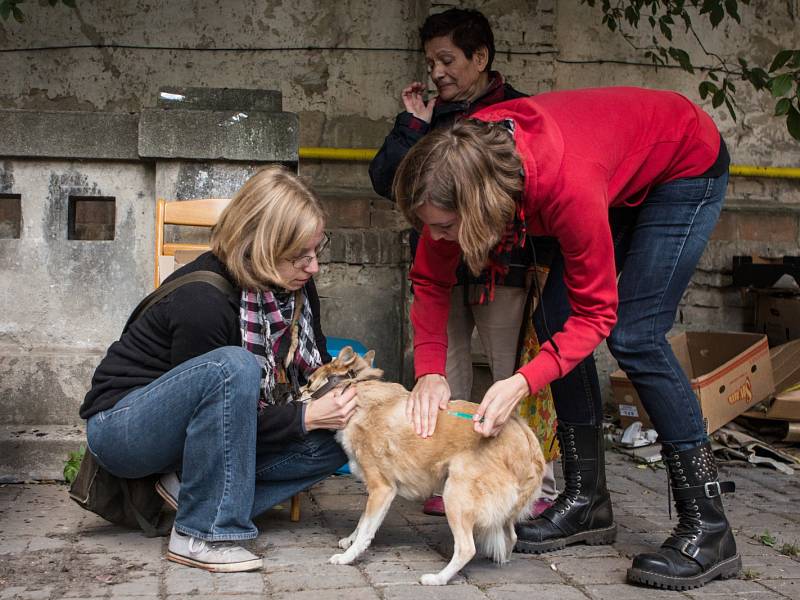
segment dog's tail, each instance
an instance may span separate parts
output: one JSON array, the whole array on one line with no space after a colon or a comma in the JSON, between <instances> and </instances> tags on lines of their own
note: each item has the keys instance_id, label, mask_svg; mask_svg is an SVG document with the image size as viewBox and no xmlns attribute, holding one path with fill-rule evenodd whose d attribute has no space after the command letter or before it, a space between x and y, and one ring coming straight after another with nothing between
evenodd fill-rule
<instances>
[{"instance_id":1,"label":"dog's tail","mask_svg":"<svg viewBox=\"0 0 800 600\"><path fill-rule=\"evenodd\" d=\"M505 524L497 524L480 532L479 541L482 553L487 557L497 563L507 563L510 559L513 546L509 538L509 532L506 531Z\"/></svg>"}]
</instances>

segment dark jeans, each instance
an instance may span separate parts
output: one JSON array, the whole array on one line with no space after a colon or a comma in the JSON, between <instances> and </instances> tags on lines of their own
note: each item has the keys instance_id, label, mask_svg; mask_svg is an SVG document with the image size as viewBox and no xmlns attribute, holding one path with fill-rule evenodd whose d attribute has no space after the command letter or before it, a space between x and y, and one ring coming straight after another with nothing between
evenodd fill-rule
<instances>
[{"instance_id":1,"label":"dark jeans","mask_svg":"<svg viewBox=\"0 0 800 600\"><path fill-rule=\"evenodd\" d=\"M728 174L715 178L697 178L676 180L654 188L642 204L633 208L611 209L610 213L619 281L618 323L607 340L610 351L632 382L662 442L674 443L680 450L692 449L707 440L698 401L666 338L673 324L678 305L719 217L727 186ZM577 424L599 424L602 420L602 404L594 357L590 355L563 378L551 383L558 419ZM571 312L563 277L564 265L561 253L556 251L534 320L541 342L560 329Z\"/></svg>"}]
</instances>

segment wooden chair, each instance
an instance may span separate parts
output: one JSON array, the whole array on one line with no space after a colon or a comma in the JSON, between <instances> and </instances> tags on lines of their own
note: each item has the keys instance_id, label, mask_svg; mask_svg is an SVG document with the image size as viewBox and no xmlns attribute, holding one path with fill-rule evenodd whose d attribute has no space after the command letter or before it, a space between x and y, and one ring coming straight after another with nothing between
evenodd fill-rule
<instances>
[{"instance_id":1,"label":"wooden chair","mask_svg":"<svg viewBox=\"0 0 800 600\"><path fill-rule=\"evenodd\" d=\"M159 197L157 201L156 214L156 238L154 276L155 287L159 286L163 280L175 270L175 262L176 254L190 257L209 250L209 244L203 243L165 242L165 226L170 225L212 228L231 199L199 199L176 201L167 201ZM300 496L296 495L291 498L290 519L294 523L300 520Z\"/></svg>"}]
</instances>

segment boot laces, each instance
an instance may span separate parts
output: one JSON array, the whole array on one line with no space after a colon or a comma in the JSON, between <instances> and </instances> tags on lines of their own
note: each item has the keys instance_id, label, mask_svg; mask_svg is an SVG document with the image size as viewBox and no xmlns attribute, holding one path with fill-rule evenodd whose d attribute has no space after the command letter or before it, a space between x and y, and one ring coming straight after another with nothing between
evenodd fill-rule
<instances>
[{"instance_id":1,"label":"boot laces","mask_svg":"<svg viewBox=\"0 0 800 600\"><path fill-rule=\"evenodd\" d=\"M676 510L678 514L678 522L673 531L673 535L680 538L695 541L701 532L702 523L700 510L695 498L685 500L675 501ZM668 495L667 493L668 500L669 518L672 519L672 512L671 491L672 487L678 488L687 487L687 478L679 460L675 460L667 471Z\"/></svg>"},{"instance_id":2,"label":"boot laces","mask_svg":"<svg viewBox=\"0 0 800 600\"><path fill-rule=\"evenodd\" d=\"M577 500L580 495L582 488L580 467L570 470L565 468L563 472L564 480L564 489L559 495L555 501L552 508L556 510L563 515ZM564 460L568 457L580 464L578 455L574 440L575 438L574 430L571 429L566 432L561 441L564 453Z\"/></svg>"}]
</instances>

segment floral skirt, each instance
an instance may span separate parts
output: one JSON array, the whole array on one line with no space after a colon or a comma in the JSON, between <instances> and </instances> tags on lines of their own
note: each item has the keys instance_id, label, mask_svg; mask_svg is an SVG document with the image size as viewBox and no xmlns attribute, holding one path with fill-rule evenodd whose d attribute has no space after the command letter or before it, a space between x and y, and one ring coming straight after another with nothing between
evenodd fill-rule
<instances>
[{"instance_id":1,"label":"floral skirt","mask_svg":"<svg viewBox=\"0 0 800 600\"><path fill-rule=\"evenodd\" d=\"M556 428L557 420L553 398L549 384L535 394L526 396L520 403L518 408L520 416L525 419L540 441L545 460L549 462L560 456L559 444L556 435ZM540 346L533 322L534 303L531 299L526 310L526 316L523 322L523 337L518 362L520 366L528 363L539 353ZM539 266L540 281L546 277L546 271ZM531 293L531 298L535 297Z\"/></svg>"}]
</instances>

